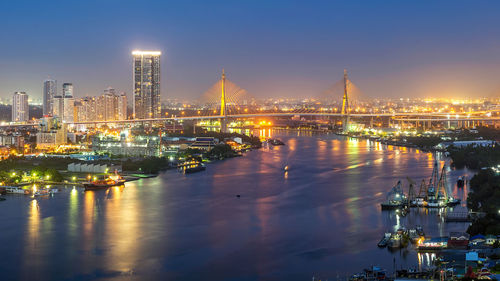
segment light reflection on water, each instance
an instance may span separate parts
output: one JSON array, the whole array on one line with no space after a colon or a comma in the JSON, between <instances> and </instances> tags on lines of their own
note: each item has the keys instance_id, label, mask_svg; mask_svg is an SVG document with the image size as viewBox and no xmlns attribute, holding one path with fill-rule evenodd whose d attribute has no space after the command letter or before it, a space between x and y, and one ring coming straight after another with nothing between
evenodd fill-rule
<instances>
[{"instance_id":1,"label":"light reflection on water","mask_svg":"<svg viewBox=\"0 0 500 281\"><path fill-rule=\"evenodd\" d=\"M442 212L437 210L413 209L406 217L380 210L379 204L385 199L385 195L396 182L409 176L419 184L422 178L429 178L435 157L430 153L394 147L359 139L344 139L330 135L316 135L310 132L294 132L288 135L279 132L264 130L265 134L282 138L287 145L249 152L243 157L211 163L205 172L189 175L170 171L157 177L127 183L125 188L116 187L105 191L90 192L69 188L50 198L38 201L22 196L8 196L8 200L0 203L3 215L0 220L8 231L0 232L0 240L13 242L0 244L0 271L14 279L29 279L35 272L39 280L81 280L92 277L126 281L131 276L141 279L168 279L199 280L200 275L205 279L228 280L307 280L314 275L329 278L348 275L376 263L390 270L395 256L398 266L426 266L432 257L418 255L410 249L393 253L375 246L384 233L400 226L411 227L421 224L429 236L447 235L449 231L464 230L464 224L444 224ZM457 190L455 183L458 176L470 172L450 170L448 177L451 191L459 197L466 195L466 188ZM283 172L284 163L291 164L288 173Z\"/></svg>"}]
</instances>

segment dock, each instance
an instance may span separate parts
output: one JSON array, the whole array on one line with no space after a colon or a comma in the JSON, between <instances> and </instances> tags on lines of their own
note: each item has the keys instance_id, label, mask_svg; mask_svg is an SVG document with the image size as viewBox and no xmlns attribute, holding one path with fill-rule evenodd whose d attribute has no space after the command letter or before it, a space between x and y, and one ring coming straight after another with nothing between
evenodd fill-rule
<instances>
[{"instance_id":1,"label":"dock","mask_svg":"<svg viewBox=\"0 0 500 281\"><path fill-rule=\"evenodd\" d=\"M472 220L467 212L454 212L446 214L445 218L445 222L471 222Z\"/></svg>"}]
</instances>

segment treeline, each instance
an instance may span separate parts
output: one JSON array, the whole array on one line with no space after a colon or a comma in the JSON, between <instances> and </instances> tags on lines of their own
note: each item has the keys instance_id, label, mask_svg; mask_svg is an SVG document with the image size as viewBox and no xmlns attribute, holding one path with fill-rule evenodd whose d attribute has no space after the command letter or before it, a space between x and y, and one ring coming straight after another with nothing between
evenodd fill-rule
<instances>
[{"instance_id":1,"label":"treeline","mask_svg":"<svg viewBox=\"0 0 500 281\"><path fill-rule=\"evenodd\" d=\"M500 163L500 146L487 147L475 146L470 145L465 147L459 147L461 148L450 146L448 149L449 155L452 159L452 165L457 168L461 168L466 167L473 169L479 169L485 167L491 167Z\"/></svg>"},{"instance_id":2,"label":"treeline","mask_svg":"<svg viewBox=\"0 0 500 281\"><path fill-rule=\"evenodd\" d=\"M500 175L496 174L492 169L482 169L471 179L470 184L471 191L468 196L467 203L470 210L483 212L487 214L478 220L474 221L467 231L470 235L483 234L487 234L500 235Z\"/></svg>"},{"instance_id":3,"label":"treeline","mask_svg":"<svg viewBox=\"0 0 500 281\"><path fill-rule=\"evenodd\" d=\"M234 157L240 155L232 149L230 145L226 144L217 144L209 151L193 148L189 148L179 152L178 157L188 159L194 159L201 162L203 158L212 160L229 158Z\"/></svg>"},{"instance_id":4,"label":"treeline","mask_svg":"<svg viewBox=\"0 0 500 281\"><path fill-rule=\"evenodd\" d=\"M427 137L420 137L416 136L414 137L405 137L407 143L412 144L420 148L425 149L430 149L443 141L440 137L433 137L435 136Z\"/></svg>"},{"instance_id":5,"label":"treeline","mask_svg":"<svg viewBox=\"0 0 500 281\"><path fill-rule=\"evenodd\" d=\"M136 159L129 159L121 162L122 168L125 171L140 172L148 174L156 174L163 170L169 169L170 165L168 158L162 157L149 157L138 160Z\"/></svg>"}]
</instances>

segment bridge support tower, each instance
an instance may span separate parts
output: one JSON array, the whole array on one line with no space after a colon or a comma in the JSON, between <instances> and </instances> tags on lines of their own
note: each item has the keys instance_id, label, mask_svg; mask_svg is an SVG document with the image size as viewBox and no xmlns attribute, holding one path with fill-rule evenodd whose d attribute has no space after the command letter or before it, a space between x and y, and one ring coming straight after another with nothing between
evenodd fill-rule
<instances>
[{"instance_id":1,"label":"bridge support tower","mask_svg":"<svg viewBox=\"0 0 500 281\"><path fill-rule=\"evenodd\" d=\"M349 129L350 118L349 113L350 115L349 104L347 86L348 75L346 69L344 69L344 93L342 107L341 113L343 118L342 119L342 129L343 133L347 133Z\"/></svg>"},{"instance_id":2,"label":"bridge support tower","mask_svg":"<svg viewBox=\"0 0 500 281\"><path fill-rule=\"evenodd\" d=\"M220 132L225 133L227 132L227 113L225 91L225 73L223 68L222 72L221 85L221 105L220 114L221 118L220 119Z\"/></svg>"}]
</instances>

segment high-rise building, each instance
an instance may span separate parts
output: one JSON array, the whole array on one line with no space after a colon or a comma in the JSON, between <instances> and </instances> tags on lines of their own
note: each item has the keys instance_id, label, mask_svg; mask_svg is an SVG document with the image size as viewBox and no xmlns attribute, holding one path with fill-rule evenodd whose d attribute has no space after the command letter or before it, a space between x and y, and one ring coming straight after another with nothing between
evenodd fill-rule
<instances>
[{"instance_id":1,"label":"high-rise building","mask_svg":"<svg viewBox=\"0 0 500 281\"><path fill-rule=\"evenodd\" d=\"M72 98L73 96L73 84L71 83L64 83L62 87L63 95L61 95L65 98L67 97Z\"/></svg>"},{"instance_id":2,"label":"high-rise building","mask_svg":"<svg viewBox=\"0 0 500 281\"><path fill-rule=\"evenodd\" d=\"M52 104L52 116L56 116L60 118L62 120L64 112L64 100L62 96L60 95L56 95L53 97Z\"/></svg>"},{"instance_id":3,"label":"high-rise building","mask_svg":"<svg viewBox=\"0 0 500 281\"><path fill-rule=\"evenodd\" d=\"M75 101L73 97L73 84L71 83L64 83L62 87L63 109L63 115L61 116L64 123L69 123L74 122L74 113L75 109L74 105Z\"/></svg>"},{"instance_id":4,"label":"high-rise building","mask_svg":"<svg viewBox=\"0 0 500 281\"><path fill-rule=\"evenodd\" d=\"M161 52L157 51L132 51L133 58L134 76L134 104L133 108L134 112L134 119L158 118L161 117L160 92L160 60Z\"/></svg>"},{"instance_id":5,"label":"high-rise building","mask_svg":"<svg viewBox=\"0 0 500 281\"><path fill-rule=\"evenodd\" d=\"M47 116L48 115L52 115L53 113L53 99L55 95L56 97L57 91L57 80L48 79L44 81L43 88L43 115Z\"/></svg>"},{"instance_id":6,"label":"high-rise building","mask_svg":"<svg viewBox=\"0 0 500 281\"><path fill-rule=\"evenodd\" d=\"M117 98L117 120L126 120L127 118L127 97L125 93L123 91Z\"/></svg>"},{"instance_id":7,"label":"high-rise building","mask_svg":"<svg viewBox=\"0 0 500 281\"><path fill-rule=\"evenodd\" d=\"M24 92L15 92L13 96L12 107L12 121L15 122L25 122L29 120L29 116L28 95Z\"/></svg>"}]
</instances>

